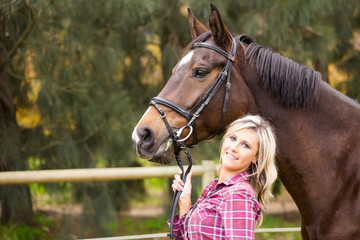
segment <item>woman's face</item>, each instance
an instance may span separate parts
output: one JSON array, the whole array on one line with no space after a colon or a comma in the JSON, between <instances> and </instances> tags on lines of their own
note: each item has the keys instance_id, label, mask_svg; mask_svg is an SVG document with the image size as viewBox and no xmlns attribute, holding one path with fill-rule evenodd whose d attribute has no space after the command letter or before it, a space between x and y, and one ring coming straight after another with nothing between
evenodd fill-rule
<instances>
[{"instance_id":1,"label":"woman's face","mask_svg":"<svg viewBox=\"0 0 360 240\"><path fill-rule=\"evenodd\" d=\"M242 129L232 133L224 139L221 151L222 167L222 171L227 171L237 173L239 173L247 170L252 162L257 162L258 142L258 137L254 129Z\"/></svg>"}]
</instances>

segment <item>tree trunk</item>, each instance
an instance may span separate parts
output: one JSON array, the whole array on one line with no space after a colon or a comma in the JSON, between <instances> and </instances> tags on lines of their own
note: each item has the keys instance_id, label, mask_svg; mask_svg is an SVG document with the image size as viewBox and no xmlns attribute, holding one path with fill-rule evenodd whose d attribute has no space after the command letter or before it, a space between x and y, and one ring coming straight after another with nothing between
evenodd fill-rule
<instances>
[{"instance_id":1,"label":"tree trunk","mask_svg":"<svg viewBox=\"0 0 360 240\"><path fill-rule=\"evenodd\" d=\"M13 102L9 77L6 72L5 67L1 67L0 76L0 171L24 170L20 148L21 148L20 135L20 130L17 124L15 116L15 110ZM0 187L1 215L1 223L5 224L10 221L15 222L19 222L21 221L28 225L33 226L35 225L30 189L29 186L21 185L16 185L12 186L6 186ZM5 58L6 60L7 53L4 46L0 42L0 65L3 65Z\"/></svg>"},{"instance_id":2,"label":"tree trunk","mask_svg":"<svg viewBox=\"0 0 360 240\"><path fill-rule=\"evenodd\" d=\"M321 73L323 81L327 82L328 83L329 83L328 74L328 66L327 64L322 62L318 59L315 62L315 69Z\"/></svg>"}]
</instances>

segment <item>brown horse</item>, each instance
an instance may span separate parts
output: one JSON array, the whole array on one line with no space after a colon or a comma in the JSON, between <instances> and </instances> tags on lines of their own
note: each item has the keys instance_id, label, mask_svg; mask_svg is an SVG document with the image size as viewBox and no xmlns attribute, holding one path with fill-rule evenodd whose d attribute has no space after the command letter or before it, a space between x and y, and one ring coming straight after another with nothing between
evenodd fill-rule
<instances>
[{"instance_id":1,"label":"brown horse","mask_svg":"<svg viewBox=\"0 0 360 240\"><path fill-rule=\"evenodd\" d=\"M194 47L198 43L208 43L229 53L235 40L237 47L235 60L231 68L231 85L228 103L224 105L225 86L224 82L195 121L192 134L189 126L180 133L186 145L188 145L210 138L221 121L220 131L223 131L227 124L247 113L259 114L273 124L276 133L278 146L277 160L280 178L298 207L302 218L302 239L360 239L360 108L359 104L332 88L322 80L319 73L282 56L258 44L249 35L232 35L225 26L217 9L212 4L209 21L210 31L197 20L189 9L189 22L193 40L185 50L183 57L173 70L172 75L158 97L165 99L188 111L198 104L229 60L218 52L206 47ZM157 109L152 104L134 129L133 136L139 156L160 163L169 163L172 159L175 145ZM181 115L170 106L159 103L172 130L176 131L187 124L189 119ZM227 108L223 121L220 120L224 106Z\"/></svg>"}]
</instances>

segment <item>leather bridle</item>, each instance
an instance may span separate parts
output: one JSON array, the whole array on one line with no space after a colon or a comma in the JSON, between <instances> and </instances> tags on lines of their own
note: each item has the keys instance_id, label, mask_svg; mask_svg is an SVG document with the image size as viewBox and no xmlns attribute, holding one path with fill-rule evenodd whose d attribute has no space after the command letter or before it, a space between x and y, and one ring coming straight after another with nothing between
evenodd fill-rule
<instances>
[{"instance_id":1,"label":"leather bridle","mask_svg":"<svg viewBox=\"0 0 360 240\"><path fill-rule=\"evenodd\" d=\"M175 103L162 97L155 97L151 99L150 104L156 108L164 122L169 133L174 142L174 150L177 163L182 172L181 177L182 181L185 183L187 175L191 171L192 163L192 159L184 143L193 134L193 138L192 147L197 143L197 138L195 120L199 117L201 112L208 104L226 79L224 99L221 115L218 125L211 137L217 135L221 129L221 128L226 112L230 89L231 84L230 79L232 65L235 60L236 49L237 47L235 39L233 37L233 43L231 51L228 53L222 49L216 46L203 42L194 43L191 49L198 48L207 48L215 51L224 56L227 60L226 64L214 82L200 100L195 105L191 110L187 110ZM158 104L168 107L187 119L188 123L184 126L174 131L169 124L166 118L166 114ZM167 235L172 239L177 236L173 232L173 226L176 207L181 191L175 191L172 204L170 223L170 234ZM189 166L184 174L183 165L179 153L182 149L187 156L189 161ZM179 139L182 133L185 128L189 128L189 132L185 138ZM180 145L180 148L176 145Z\"/></svg>"},{"instance_id":2,"label":"leather bridle","mask_svg":"<svg viewBox=\"0 0 360 240\"><path fill-rule=\"evenodd\" d=\"M195 121L200 115L201 111L205 108L216 93L226 78L225 92L224 99L221 116L217 127L212 136L214 136L218 134L221 128L224 117L226 112L229 95L230 87L231 86L230 79L232 63L233 63L235 59L236 49L236 41L237 40L233 39L233 45L230 54L218 47L204 42L196 43L190 49L199 48L207 48L215 51L227 58L227 62L223 69L208 90L198 102L191 110L187 110L175 103L167 99L160 97L155 97L151 99L150 104L154 106L158 110L164 120L165 117L163 111L159 111L160 107L157 105L159 104L163 105L173 110L188 120L187 124L173 132L180 137L180 136L184 129L189 128L189 132L187 136L182 139L178 139L178 141L182 142L186 141L193 133L193 143L190 145L192 146L196 145L197 141L197 137L196 130Z\"/></svg>"}]
</instances>

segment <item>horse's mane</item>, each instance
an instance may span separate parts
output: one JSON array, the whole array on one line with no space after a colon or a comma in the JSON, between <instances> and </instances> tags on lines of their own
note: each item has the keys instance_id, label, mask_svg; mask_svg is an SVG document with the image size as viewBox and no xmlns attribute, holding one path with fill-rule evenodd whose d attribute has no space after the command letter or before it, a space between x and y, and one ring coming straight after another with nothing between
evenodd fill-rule
<instances>
[{"instance_id":1,"label":"horse's mane","mask_svg":"<svg viewBox=\"0 0 360 240\"><path fill-rule=\"evenodd\" d=\"M287 106L292 107L299 107L308 108L317 98L319 86L322 78L320 73L310 68L295 62L270 49L264 47L260 45L248 35L240 35L239 39L241 44L248 44L245 54L247 60L251 63L255 63L257 72L261 77L261 82L267 91L269 91L275 95L278 101Z\"/></svg>"}]
</instances>

